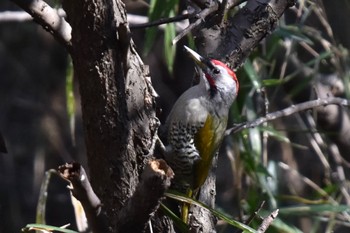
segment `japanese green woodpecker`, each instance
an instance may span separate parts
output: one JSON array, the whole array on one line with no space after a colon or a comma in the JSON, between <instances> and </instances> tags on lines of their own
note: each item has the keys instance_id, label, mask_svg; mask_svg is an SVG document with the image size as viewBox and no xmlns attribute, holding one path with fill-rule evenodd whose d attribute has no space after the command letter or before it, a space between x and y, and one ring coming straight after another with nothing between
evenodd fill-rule
<instances>
[{"instance_id":1,"label":"japanese green woodpecker","mask_svg":"<svg viewBox=\"0 0 350 233\"><path fill-rule=\"evenodd\" d=\"M172 185L174 189L186 193L189 197L193 197L198 191L205 181L212 164L212 159L218 150L223 139L227 124L229 109L236 97L239 87L238 81L234 72L223 63L217 60L205 58L185 46L185 49L196 63L200 71L200 80L199 84L192 87L182 94L176 102L169 115L165 124L168 142L165 159L174 171L175 175ZM187 223L188 210L189 205L183 205L181 212L182 218Z\"/></svg>"}]
</instances>

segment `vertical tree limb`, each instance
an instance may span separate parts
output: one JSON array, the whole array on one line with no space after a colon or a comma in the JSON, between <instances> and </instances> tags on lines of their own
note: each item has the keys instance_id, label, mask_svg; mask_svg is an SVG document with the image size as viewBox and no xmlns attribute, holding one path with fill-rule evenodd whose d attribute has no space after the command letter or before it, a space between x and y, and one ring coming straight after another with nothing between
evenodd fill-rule
<instances>
[{"instance_id":1,"label":"vertical tree limb","mask_svg":"<svg viewBox=\"0 0 350 233\"><path fill-rule=\"evenodd\" d=\"M79 0L72 1L67 0L62 3L72 27L72 57L75 75L79 80L84 128L89 168L92 186L104 205L107 213L110 229L117 229L117 217L126 200L132 195L139 181L139 176L148 158L142 155L147 154L155 128L154 119L155 115L153 90L149 82L149 75L148 71L135 51L128 27L124 5L120 0L115 1L109 0L91 0L87 1Z\"/></svg>"}]
</instances>

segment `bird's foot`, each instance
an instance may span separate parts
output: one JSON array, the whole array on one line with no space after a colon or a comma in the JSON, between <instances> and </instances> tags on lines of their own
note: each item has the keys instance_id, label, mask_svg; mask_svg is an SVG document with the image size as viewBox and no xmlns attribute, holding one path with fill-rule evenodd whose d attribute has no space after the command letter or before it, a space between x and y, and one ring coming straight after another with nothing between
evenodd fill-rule
<instances>
[{"instance_id":1,"label":"bird's foot","mask_svg":"<svg viewBox=\"0 0 350 233\"><path fill-rule=\"evenodd\" d=\"M155 123L155 129L150 148L148 152L149 153L143 156L148 157L149 157L153 156L156 149L157 148L158 148L161 154L164 155L166 151L166 148L161 140L158 135L158 131L159 127L161 124L158 118L155 117L154 120L155 120L154 125Z\"/></svg>"}]
</instances>

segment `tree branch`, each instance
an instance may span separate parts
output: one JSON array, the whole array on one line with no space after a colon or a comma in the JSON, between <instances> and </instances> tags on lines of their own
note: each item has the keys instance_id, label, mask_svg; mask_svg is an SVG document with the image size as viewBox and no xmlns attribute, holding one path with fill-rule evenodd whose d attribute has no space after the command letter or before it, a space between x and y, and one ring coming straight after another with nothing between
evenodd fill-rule
<instances>
[{"instance_id":1,"label":"tree branch","mask_svg":"<svg viewBox=\"0 0 350 233\"><path fill-rule=\"evenodd\" d=\"M314 108L322 106L336 104L334 105L350 106L350 101L346 99L334 97L329 97L331 98L326 98L314 100L309 101L294 105L291 106L282 110L267 114L266 116L262 117L259 118L253 121L241 123L227 130L226 130L225 134L226 136L233 133L236 133L243 130L244 129L257 127L263 123L283 117L291 115L295 113Z\"/></svg>"},{"instance_id":2,"label":"tree branch","mask_svg":"<svg viewBox=\"0 0 350 233\"><path fill-rule=\"evenodd\" d=\"M196 15L197 20L196 21L192 23L175 37L172 42L173 46L174 45L181 39L189 33L195 28L199 26L203 21L204 23L205 18L211 14L219 9L218 4L213 4L209 7L204 9L197 14Z\"/></svg>"},{"instance_id":3,"label":"tree branch","mask_svg":"<svg viewBox=\"0 0 350 233\"><path fill-rule=\"evenodd\" d=\"M33 19L33 17L28 13L24 11L1 11L0 14L0 22L15 22L32 21ZM61 17L65 17L66 15L63 9L59 8L58 7L57 12Z\"/></svg>"},{"instance_id":4,"label":"tree branch","mask_svg":"<svg viewBox=\"0 0 350 233\"><path fill-rule=\"evenodd\" d=\"M84 209L89 226L94 233L103 233L107 232L107 228L104 222L101 212L101 202L93 190L89 181L86 173L83 167L78 163L74 162L72 163L67 163L59 167L58 169L60 176L71 183L70 190L75 198L80 201Z\"/></svg>"},{"instance_id":5,"label":"tree branch","mask_svg":"<svg viewBox=\"0 0 350 233\"><path fill-rule=\"evenodd\" d=\"M69 51L71 48L71 31L72 31L71 27L64 18L60 16L57 10L50 7L47 3L42 0L11 0L32 16L34 20L39 24L47 31L53 35L55 39L65 46Z\"/></svg>"},{"instance_id":6,"label":"tree branch","mask_svg":"<svg viewBox=\"0 0 350 233\"><path fill-rule=\"evenodd\" d=\"M193 17L193 14L182 14L184 15L179 15L169 18L163 18L150 22L139 24L130 25L130 29L141 29L149 27L158 26L163 24L167 24L169 23L181 21ZM130 20L129 23L132 23Z\"/></svg>"},{"instance_id":7,"label":"tree branch","mask_svg":"<svg viewBox=\"0 0 350 233\"><path fill-rule=\"evenodd\" d=\"M187 21L179 22L194 16L190 14L184 14L169 18L165 18L157 20L152 22L148 22L148 17L139 15L131 14L127 14L128 22L130 25L130 30L139 29L155 26L160 26L159 28L161 29L165 28L160 25L172 22L176 22L175 27L176 25L176 31L181 31L185 29L189 24ZM0 11L0 23L5 22L17 22L30 21L34 18L28 13L24 11ZM66 17L66 13L61 7L56 10L60 17Z\"/></svg>"},{"instance_id":8,"label":"tree branch","mask_svg":"<svg viewBox=\"0 0 350 233\"><path fill-rule=\"evenodd\" d=\"M271 224L276 217L277 217L279 211L278 209L274 211L271 214L265 218L264 219L262 223L260 225L257 230L257 233L264 233Z\"/></svg>"},{"instance_id":9,"label":"tree branch","mask_svg":"<svg viewBox=\"0 0 350 233\"><path fill-rule=\"evenodd\" d=\"M240 66L253 49L257 46L259 42L267 36L275 27L279 19L286 9L291 6L293 1L289 0L274 0L270 1L266 0L248 0L246 5L233 16L227 19L227 23L220 28L208 26L213 23L208 19L206 20L207 24L203 25L203 29L197 34L196 42L200 53L218 59L225 59L230 66L235 68ZM228 1L228 7L232 7L241 1Z\"/></svg>"},{"instance_id":10,"label":"tree branch","mask_svg":"<svg viewBox=\"0 0 350 233\"><path fill-rule=\"evenodd\" d=\"M345 111L344 109L339 106L334 105L330 105L323 108L317 108L317 113L316 117L317 127L322 130L329 132L328 138L336 144L342 156L346 161L350 161L350 157L348 153L350 146L350 120L349 111ZM337 75L319 75L314 83L314 90L318 98L323 98L333 96L338 96L344 94L344 84Z\"/></svg>"},{"instance_id":11,"label":"tree branch","mask_svg":"<svg viewBox=\"0 0 350 233\"><path fill-rule=\"evenodd\" d=\"M158 208L166 190L170 187L171 182L169 181L173 178L174 174L170 167L169 167L164 160L151 160L146 166L142 174L140 183L138 185L133 195L127 202L120 212L118 219L118 231L123 232L136 233L143 232L150 218L155 212Z\"/></svg>"},{"instance_id":12,"label":"tree branch","mask_svg":"<svg viewBox=\"0 0 350 233\"><path fill-rule=\"evenodd\" d=\"M226 8L229 9L230 9L243 3L244 2L248 1L246 0L228 0Z\"/></svg>"}]
</instances>

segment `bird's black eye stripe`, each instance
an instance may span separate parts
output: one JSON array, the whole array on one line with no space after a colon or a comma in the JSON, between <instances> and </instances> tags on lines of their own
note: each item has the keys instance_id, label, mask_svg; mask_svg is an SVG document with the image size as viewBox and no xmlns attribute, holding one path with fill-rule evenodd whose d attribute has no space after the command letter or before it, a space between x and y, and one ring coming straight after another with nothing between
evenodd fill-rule
<instances>
[{"instance_id":1,"label":"bird's black eye stripe","mask_svg":"<svg viewBox=\"0 0 350 233\"><path fill-rule=\"evenodd\" d=\"M205 64L210 68L208 69L212 70L213 74L217 75L218 74L221 72L220 69L219 69L212 63L210 59L206 58L204 62L205 62Z\"/></svg>"},{"instance_id":2,"label":"bird's black eye stripe","mask_svg":"<svg viewBox=\"0 0 350 233\"><path fill-rule=\"evenodd\" d=\"M206 58L205 59L203 62L204 63L211 69L215 69L215 67L213 63L212 63L210 59Z\"/></svg>"}]
</instances>

